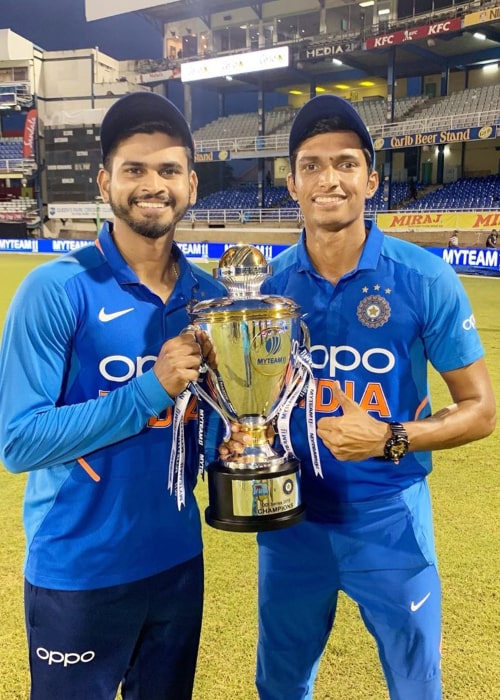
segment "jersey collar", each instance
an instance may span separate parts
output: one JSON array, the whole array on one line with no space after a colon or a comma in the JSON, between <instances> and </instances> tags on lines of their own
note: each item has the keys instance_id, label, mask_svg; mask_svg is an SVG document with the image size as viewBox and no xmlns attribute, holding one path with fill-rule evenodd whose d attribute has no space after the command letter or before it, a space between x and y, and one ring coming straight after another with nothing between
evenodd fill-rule
<instances>
[{"instance_id":1,"label":"jersey collar","mask_svg":"<svg viewBox=\"0 0 500 700\"><path fill-rule=\"evenodd\" d=\"M376 269L381 253L384 235L373 221L365 220L365 224L367 236L361 257L355 270L345 276L349 276L360 270L365 270ZM306 232L304 228L297 245L297 270L317 274L308 254L306 247Z\"/></svg>"},{"instance_id":2,"label":"jersey collar","mask_svg":"<svg viewBox=\"0 0 500 700\"><path fill-rule=\"evenodd\" d=\"M117 248L112 236L113 226L111 222L104 222L96 242L96 246L104 257L111 268L115 277L119 284L142 284L136 274L128 265ZM199 288L199 282L185 256L174 240L172 246L172 253L178 265L179 271L179 282L176 288L173 299L179 296L179 302L185 304L187 299L194 298Z\"/></svg>"},{"instance_id":3,"label":"jersey collar","mask_svg":"<svg viewBox=\"0 0 500 700\"><path fill-rule=\"evenodd\" d=\"M128 265L117 248L112 236L113 224L107 220L103 224L97 240L96 245L111 268L115 277L120 284L130 284L134 283L139 284L140 282L136 274Z\"/></svg>"}]
</instances>

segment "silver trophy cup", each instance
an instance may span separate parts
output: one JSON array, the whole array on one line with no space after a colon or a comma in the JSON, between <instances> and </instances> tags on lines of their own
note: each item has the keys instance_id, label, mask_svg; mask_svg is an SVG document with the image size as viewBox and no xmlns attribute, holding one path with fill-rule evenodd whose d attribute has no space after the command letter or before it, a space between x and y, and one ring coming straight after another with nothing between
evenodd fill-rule
<instances>
[{"instance_id":1,"label":"silver trophy cup","mask_svg":"<svg viewBox=\"0 0 500 700\"><path fill-rule=\"evenodd\" d=\"M233 246L223 255L214 274L226 286L228 297L199 302L190 311L191 322L208 333L216 350L217 358L215 366L207 367L201 387L201 395L207 397L226 423L240 423L252 441L242 453L207 466L209 497L209 504L205 514L207 523L217 529L251 532L283 528L302 520L304 508L301 500L300 464L293 454L278 453L268 442L268 426L279 414L297 384L297 356L307 330L301 319L300 308L293 300L283 297L260 294L260 285L269 276L271 270L261 252L255 246Z\"/></svg>"}]
</instances>

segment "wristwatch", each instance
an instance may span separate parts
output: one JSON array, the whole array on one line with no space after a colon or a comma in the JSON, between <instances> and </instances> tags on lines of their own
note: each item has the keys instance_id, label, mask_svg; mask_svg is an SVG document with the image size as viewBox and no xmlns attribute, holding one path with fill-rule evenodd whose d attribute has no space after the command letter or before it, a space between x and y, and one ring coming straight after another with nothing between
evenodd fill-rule
<instances>
[{"instance_id":1,"label":"wristwatch","mask_svg":"<svg viewBox=\"0 0 500 700\"><path fill-rule=\"evenodd\" d=\"M408 433L401 423L397 422L390 422L391 435L385 443L384 452L384 458L398 464L401 459L408 453L409 445Z\"/></svg>"}]
</instances>

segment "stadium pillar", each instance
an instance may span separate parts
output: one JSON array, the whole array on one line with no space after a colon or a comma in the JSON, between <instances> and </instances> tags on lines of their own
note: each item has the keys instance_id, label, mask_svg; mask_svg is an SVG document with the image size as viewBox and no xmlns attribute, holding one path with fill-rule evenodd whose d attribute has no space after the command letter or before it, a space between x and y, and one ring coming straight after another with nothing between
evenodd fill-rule
<instances>
[{"instance_id":1,"label":"stadium pillar","mask_svg":"<svg viewBox=\"0 0 500 700\"><path fill-rule=\"evenodd\" d=\"M437 165L436 177L437 179L437 184L443 184L444 176L444 154L445 144L438 144Z\"/></svg>"},{"instance_id":2,"label":"stadium pillar","mask_svg":"<svg viewBox=\"0 0 500 700\"><path fill-rule=\"evenodd\" d=\"M441 83L440 87L441 93L440 91L441 96L446 96L448 92L449 72L449 68L446 68L442 70L441 75Z\"/></svg>"},{"instance_id":3,"label":"stadium pillar","mask_svg":"<svg viewBox=\"0 0 500 700\"><path fill-rule=\"evenodd\" d=\"M383 203L382 205L384 209L391 209L393 204L392 201L392 182L393 160L393 153L390 149L385 152L385 161L383 165ZM387 68L387 108L386 117L388 123L394 123L394 94L395 54L396 50L394 46L390 50L390 57Z\"/></svg>"},{"instance_id":4,"label":"stadium pillar","mask_svg":"<svg viewBox=\"0 0 500 700\"><path fill-rule=\"evenodd\" d=\"M257 185L257 192L258 208L262 209L264 205L264 181L265 157L258 157L257 164L257 174L258 178ZM261 79L259 79L258 100L258 106L257 110L258 118L258 135L261 139L265 134L265 124L264 101L264 96Z\"/></svg>"},{"instance_id":5,"label":"stadium pillar","mask_svg":"<svg viewBox=\"0 0 500 700\"><path fill-rule=\"evenodd\" d=\"M325 0L319 0L320 4L320 10L319 31L320 35L323 34L327 34L326 10L325 5Z\"/></svg>"},{"instance_id":6,"label":"stadium pillar","mask_svg":"<svg viewBox=\"0 0 500 700\"><path fill-rule=\"evenodd\" d=\"M183 108L184 115L188 123L188 124L192 124L192 98L191 87L188 83L183 83L183 90L184 94L183 103Z\"/></svg>"},{"instance_id":7,"label":"stadium pillar","mask_svg":"<svg viewBox=\"0 0 500 700\"><path fill-rule=\"evenodd\" d=\"M263 16L260 16L258 25L259 29L259 38L258 43L259 49L261 49L265 48L265 36L264 23L262 17Z\"/></svg>"}]
</instances>

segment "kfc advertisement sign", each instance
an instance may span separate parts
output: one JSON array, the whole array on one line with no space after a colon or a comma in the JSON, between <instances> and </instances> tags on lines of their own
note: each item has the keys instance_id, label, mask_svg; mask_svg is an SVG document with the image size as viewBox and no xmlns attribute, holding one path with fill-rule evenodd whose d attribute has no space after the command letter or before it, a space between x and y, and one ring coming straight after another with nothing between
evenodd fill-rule
<instances>
[{"instance_id":1,"label":"kfc advertisement sign","mask_svg":"<svg viewBox=\"0 0 500 700\"><path fill-rule=\"evenodd\" d=\"M401 44L438 35L457 31L461 29L462 21L459 17L452 19L428 25L397 31L391 34L370 37L366 39L366 49L382 48Z\"/></svg>"}]
</instances>

